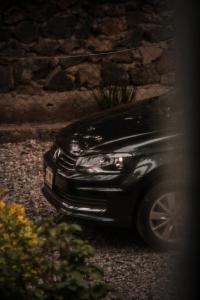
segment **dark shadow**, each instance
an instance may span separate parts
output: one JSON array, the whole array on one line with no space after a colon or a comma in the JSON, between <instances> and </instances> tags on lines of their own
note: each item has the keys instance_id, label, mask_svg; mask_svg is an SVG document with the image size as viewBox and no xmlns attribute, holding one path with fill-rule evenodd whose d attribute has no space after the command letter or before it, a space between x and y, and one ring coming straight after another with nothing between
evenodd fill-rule
<instances>
[{"instance_id":1,"label":"dark shadow","mask_svg":"<svg viewBox=\"0 0 200 300\"><path fill-rule=\"evenodd\" d=\"M135 251L149 252L148 253L153 251L145 244L143 242L134 228L121 228L107 225L85 220L82 220L61 214L59 214L55 219L56 224L64 222L77 224L81 226L82 230L80 234L81 238L89 241L91 245L95 248L104 248L102 247L120 249L134 248L134 252Z\"/></svg>"}]
</instances>

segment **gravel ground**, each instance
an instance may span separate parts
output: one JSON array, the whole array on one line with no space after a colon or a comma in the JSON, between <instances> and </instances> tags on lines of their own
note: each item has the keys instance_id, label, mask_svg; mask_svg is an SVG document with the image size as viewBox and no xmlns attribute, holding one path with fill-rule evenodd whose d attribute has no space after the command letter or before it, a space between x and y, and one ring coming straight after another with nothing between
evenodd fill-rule
<instances>
[{"instance_id":1,"label":"gravel ground","mask_svg":"<svg viewBox=\"0 0 200 300\"><path fill-rule=\"evenodd\" d=\"M139 241L134 236L130 230L124 230L101 227L90 223L90 224L81 223L83 230L83 237L88 239L97 252L93 260L95 263L102 267L105 272L107 281L119 289L126 299L173 299L172 287L170 281L174 274L173 270L175 265L173 261L176 255L175 253L160 253L150 250ZM41 189L43 181L43 170L42 155L50 146L50 142L38 142L35 140L28 140L28 141L16 144L8 143L0 145L0 186L8 189L6 200L24 204L29 217L36 221L43 217L51 215L58 220L67 219L54 210L41 194Z\"/></svg>"}]
</instances>

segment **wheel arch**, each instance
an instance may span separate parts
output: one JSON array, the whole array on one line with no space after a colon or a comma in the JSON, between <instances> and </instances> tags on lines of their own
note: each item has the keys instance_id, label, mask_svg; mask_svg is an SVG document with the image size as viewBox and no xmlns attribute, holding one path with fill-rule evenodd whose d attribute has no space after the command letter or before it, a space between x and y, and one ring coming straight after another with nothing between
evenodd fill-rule
<instances>
[{"instance_id":1,"label":"wheel arch","mask_svg":"<svg viewBox=\"0 0 200 300\"><path fill-rule=\"evenodd\" d=\"M133 222L134 222L140 203L141 199L143 199L147 193L154 185L162 183L166 183L165 182L169 184L174 182L173 178L172 177L174 167L170 165L168 166L164 165L166 166L160 166L152 170L143 177L142 177L138 183L140 187L139 186L139 191L140 191L137 196L135 203L134 201L133 211L132 216L133 214ZM178 179L177 177L176 180Z\"/></svg>"}]
</instances>

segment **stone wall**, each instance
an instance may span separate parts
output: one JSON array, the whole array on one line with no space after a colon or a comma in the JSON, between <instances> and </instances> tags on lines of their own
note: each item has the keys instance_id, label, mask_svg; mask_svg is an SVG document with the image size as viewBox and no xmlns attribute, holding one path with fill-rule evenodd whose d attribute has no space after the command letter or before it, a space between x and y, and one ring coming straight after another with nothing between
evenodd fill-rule
<instances>
[{"instance_id":1,"label":"stone wall","mask_svg":"<svg viewBox=\"0 0 200 300\"><path fill-rule=\"evenodd\" d=\"M0 2L0 123L49 122L65 121L88 114L97 109L96 104L92 96L91 90L106 82L123 80L129 85L137 85L137 100L164 93L174 85L173 32L173 9L168 0L120 0L98 0L50 0L46 1L40 0L5 0ZM113 54L109 52L123 50L128 48L133 50ZM85 54L95 54L90 56Z\"/></svg>"}]
</instances>

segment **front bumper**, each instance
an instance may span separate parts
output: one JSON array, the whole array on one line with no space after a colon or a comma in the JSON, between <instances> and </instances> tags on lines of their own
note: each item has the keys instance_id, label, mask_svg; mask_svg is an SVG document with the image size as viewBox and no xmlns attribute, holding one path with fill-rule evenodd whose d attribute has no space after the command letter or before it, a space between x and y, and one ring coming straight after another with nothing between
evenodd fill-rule
<instances>
[{"instance_id":1,"label":"front bumper","mask_svg":"<svg viewBox=\"0 0 200 300\"><path fill-rule=\"evenodd\" d=\"M85 204L80 205L76 197L69 195L62 196L61 194L56 192L55 190L51 190L48 186L44 185L42 189L43 194L48 201L55 207L60 210L64 213L78 218L96 221L96 222L100 222L110 224L116 226L128 228L128 227L132 226L132 203L130 197L124 197L123 194L119 195L115 194L115 195L107 193L106 203L106 207L102 208L94 208L90 204L86 206ZM88 197L86 202L91 203L96 200L92 197ZM78 197L78 199L82 199L84 203L86 199L85 197L82 198Z\"/></svg>"},{"instance_id":2,"label":"front bumper","mask_svg":"<svg viewBox=\"0 0 200 300\"><path fill-rule=\"evenodd\" d=\"M71 215L80 218L84 219L109 223L114 223L115 221L113 218L105 217L96 214L102 214L106 211L99 209L95 209L80 207L78 207L67 204L67 199L64 199L60 197L46 186L44 186L42 190L43 194L50 203L54 206L60 209L64 213L68 215Z\"/></svg>"},{"instance_id":3,"label":"front bumper","mask_svg":"<svg viewBox=\"0 0 200 300\"><path fill-rule=\"evenodd\" d=\"M67 214L84 219L116 225L122 227L129 227L132 225L133 217L133 208L137 193L137 189L134 189L134 193L123 189L122 182L124 180L114 177L116 176L100 176L88 177L84 175L74 174L71 176L67 176L66 172L53 162L48 152L44 155L44 166L52 169L54 176L52 188L45 184L42 190L45 197L52 205L60 209Z\"/></svg>"}]
</instances>

